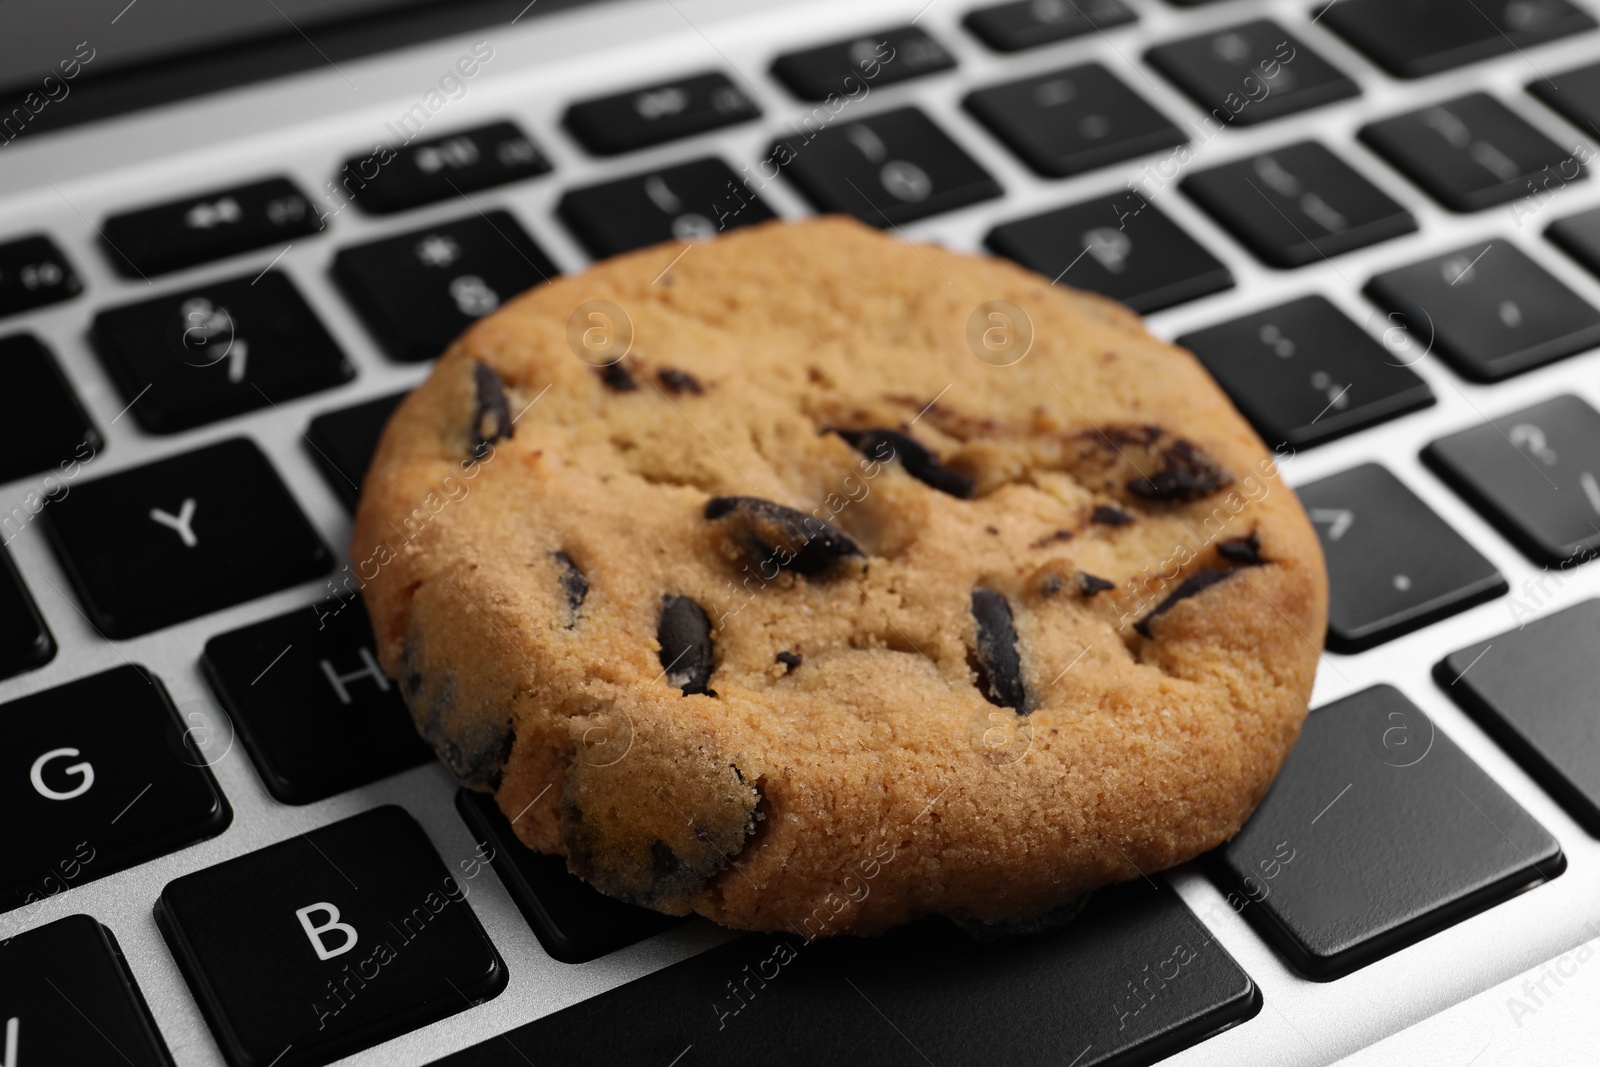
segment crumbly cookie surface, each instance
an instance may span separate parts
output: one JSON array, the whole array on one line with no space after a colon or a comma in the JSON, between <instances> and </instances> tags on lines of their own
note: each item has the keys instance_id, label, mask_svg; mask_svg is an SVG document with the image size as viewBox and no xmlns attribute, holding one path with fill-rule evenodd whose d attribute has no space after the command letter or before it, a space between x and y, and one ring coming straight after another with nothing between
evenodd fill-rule
<instances>
[{"instance_id":1,"label":"crumbly cookie surface","mask_svg":"<svg viewBox=\"0 0 1600 1067\"><path fill-rule=\"evenodd\" d=\"M1070 909L1087 890L1183 862L1231 837L1266 792L1304 718L1325 622L1326 584L1318 541L1271 455L1191 356L1149 336L1131 312L1000 262L907 243L847 221L828 219L750 227L704 245L649 248L535 288L475 325L391 419L366 480L351 551L386 670L399 681L420 731L466 784L493 791L520 838L614 897L739 927L820 935L875 932L927 913L1004 925Z\"/></svg>"}]
</instances>

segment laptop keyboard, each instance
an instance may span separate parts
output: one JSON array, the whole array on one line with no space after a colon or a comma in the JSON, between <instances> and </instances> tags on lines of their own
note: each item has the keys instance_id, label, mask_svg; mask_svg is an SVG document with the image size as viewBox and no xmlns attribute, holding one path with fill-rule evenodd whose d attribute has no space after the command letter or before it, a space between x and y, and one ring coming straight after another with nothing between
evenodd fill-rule
<instances>
[{"instance_id":1,"label":"laptop keyboard","mask_svg":"<svg viewBox=\"0 0 1600 1067\"><path fill-rule=\"evenodd\" d=\"M1600 547L1600 393L1539 368L1600 346L1600 210L1585 178L1600 115L1600 68L1547 57L1597 22L1567 0L1339 0L1322 7L1108 0L1023 0L923 10L775 35L754 54L698 44L525 108L428 115L426 132L370 120L328 146L314 176L281 162L228 178L129 182L148 191L0 231L0 680L0 793L11 816L0 902L0 1065L110 1061L244 1064L614 1062L1147 1063L1229 1046L1242 1063L1266 1027L1326 1011L1362 973L1396 967L1571 880L1600 821L1592 658L1598 602L1560 591ZM1061 931L1017 940L930 920L866 942L724 932L606 899L515 839L513 815L446 780L377 663L357 578L336 550L385 419L455 335L517 293L595 258L810 210L1008 258L1054 281L1123 300L1197 355L1284 463L1322 542L1333 589L1316 709L1278 782L1239 837L1199 862L1102 891ZM130 895L159 938L86 917L72 890L100 880ZM526 1003L509 1027L444 1021L478 1019L510 983ZM1436 692L1401 671L1395 650L1433 672ZM442 1044L384 1043L451 1025ZM286 470L320 470L325 484L286 483ZM436 798L408 815L412 786ZM146 949L124 959L118 931Z\"/></svg>"}]
</instances>

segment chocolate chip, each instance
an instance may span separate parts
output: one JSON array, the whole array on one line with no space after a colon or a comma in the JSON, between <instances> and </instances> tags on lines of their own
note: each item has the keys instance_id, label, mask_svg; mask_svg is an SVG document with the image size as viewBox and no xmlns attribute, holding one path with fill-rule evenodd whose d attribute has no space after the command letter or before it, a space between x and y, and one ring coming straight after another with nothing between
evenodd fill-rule
<instances>
[{"instance_id":1,"label":"chocolate chip","mask_svg":"<svg viewBox=\"0 0 1600 1067\"><path fill-rule=\"evenodd\" d=\"M831 524L816 517L762 498L747 496L712 497L705 506L704 515L709 521L725 520L736 532L749 562L763 568L786 567L808 577L826 577L838 572L847 559L863 557L861 549L846 533Z\"/></svg>"},{"instance_id":2,"label":"chocolate chip","mask_svg":"<svg viewBox=\"0 0 1600 1067\"><path fill-rule=\"evenodd\" d=\"M1232 478L1192 443L1182 438L1177 438L1160 450L1161 468L1148 475L1142 475L1129 479L1126 484L1127 491L1145 499L1170 502L1187 502L1208 496L1232 484Z\"/></svg>"},{"instance_id":3,"label":"chocolate chip","mask_svg":"<svg viewBox=\"0 0 1600 1067\"><path fill-rule=\"evenodd\" d=\"M557 551L551 554L560 569L559 577L572 619L568 623L569 630L575 625L577 612L585 600L589 587L586 576L564 551Z\"/></svg>"},{"instance_id":4,"label":"chocolate chip","mask_svg":"<svg viewBox=\"0 0 1600 1067\"><path fill-rule=\"evenodd\" d=\"M1260 554L1260 546L1257 532L1253 531L1246 537L1226 540L1217 543L1217 551L1223 558L1240 566L1251 566L1262 565L1267 562Z\"/></svg>"},{"instance_id":5,"label":"chocolate chip","mask_svg":"<svg viewBox=\"0 0 1600 1067\"><path fill-rule=\"evenodd\" d=\"M1135 622L1135 628L1142 636L1150 637L1149 625L1156 618L1164 614L1181 601L1197 594L1228 577L1233 571L1229 569L1204 568L1193 573L1143 618Z\"/></svg>"},{"instance_id":6,"label":"chocolate chip","mask_svg":"<svg viewBox=\"0 0 1600 1067\"><path fill-rule=\"evenodd\" d=\"M971 593L971 610L977 625L972 661L978 675L979 689L991 703L1026 714L1026 699L1012 611L1004 596L994 590L978 588Z\"/></svg>"},{"instance_id":7,"label":"chocolate chip","mask_svg":"<svg viewBox=\"0 0 1600 1067\"><path fill-rule=\"evenodd\" d=\"M620 392L636 391L639 387L633 376L623 362L620 360L596 369L603 383L612 390Z\"/></svg>"},{"instance_id":8,"label":"chocolate chip","mask_svg":"<svg viewBox=\"0 0 1600 1067\"><path fill-rule=\"evenodd\" d=\"M787 674L791 672L803 663L803 655L792 651L784 650L776 654L774 661L785 665Z\"/></svg>"},{"instance_id":9,"label":"chocolate chip","mask_svg":"<svg viewBox=\"0 0 1600 1067\"><path fill-rule=\"evenodd\" d=\"M495 369L484 363L478 361L474 366L475 408L471 436L472 440L471 455L480 460L493 442L512 437L514 432L505 382Z\"/></svg>"},{"instance_id":10,"label":"chocolate chip","mask_svg":"<svg viewBox=\"0 0 1600 1067\"><path fill-rule=\"evenodd\" d=\"M1080 591L1084 597L1091 597L1100 592L1115 588L1114 583L1085 572L1080 572L1079 579Z\"/></svg>"},{"instance_id":11,"label":"chocolate chip","mask_svg":"<svg viewBox=\"0 0 1600 1067\"><path fill-rule=\"evenodd\" d=\"M1092 511L1089 517L1090 523L1113 527L1120 527L1136 523L1135 517L1120 508L1109 505L1098 505Z\"/></svg>"},{"instance_id":12,"label":"chocolate chip","mask_svg":"<svg viewBox=\"0 0 1600 1067\"><path fill-rule=\"evenodd\" d=\"M935 454L908 435L891 429L851 429L829 428L829 432L835 433L863 454L885 461L897 457L908 474L934 489L962 499L971 498L977 483L972 477L943 467Z\"/></svg>"},{"instance_id":13,"label":"chocolate chip","mask_svg":"<svg viewBox=\"0 0 1600 1067\"><path fill-rule=\"evenodd\" d=\"M1043 548L1055 543L1072 540L1075 536L1072 530L1065 529L1057 529L1052 533L1045 536L1032 543L1031 548Z\"/></svg>"},{"instance_id":14,"label":"chocolate chip","mask_svg":"<svg viewBox=\"0 0 1600 1067\"><path fill-rule=\"evenodd\" d=\"M684 695L701 694L714 695L706 686L713 671L712 648L709 620L705 612L695 601L683 596L666 595L663 600L658 626L659 660L671 685L680 689Z\"/></svg>"},{"instance_id":15,"label":"chocolate chip","mask_svg":"<svg viewBox=\"0 0 1600 1067\"><path fill-rule=\"evenodd\" d=\"M658 380L664 388L675 395L686 393L700 395L704 392L701 383L691 374L687 372L668 367L663 367L657 373Z\"/></svg>"}]
</instances>

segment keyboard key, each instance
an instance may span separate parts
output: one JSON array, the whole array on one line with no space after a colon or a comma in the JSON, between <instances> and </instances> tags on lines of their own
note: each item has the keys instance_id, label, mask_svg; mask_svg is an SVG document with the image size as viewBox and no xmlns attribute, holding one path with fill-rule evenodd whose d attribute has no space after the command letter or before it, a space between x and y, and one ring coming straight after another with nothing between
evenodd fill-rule
<instances>
[{"instance_id":1,"label":"keyboard key","mask_svg":"<svg viewBox=\"0 0 1600 1067\"><path fill-rule=\"evenodd\" d=\"M402 391L339 410L325 413L312 419L306 432L306 438L314 459L330 486L353 514L359 499L360 488L383 429L392 413L408 392Z\"/></svg>"},{"instance_id":2,"label":"keyboard key","mask_svg":"<svg viewBox=\"0 0 1600 1067\"><path fill-rule=\"evenodd\" d=\"M1600 62L1547 77L1541 76L1527 83L1527 90L1584 132L1586 136L1592 136L1595 129L1600 128Z\"/></svg>"},{"instance_id":3,"label":"keyboard key","mask_svg":"<svg viewBox=\"0 0 1600 1067\"><path fill-rule=\"evenodd\" d=\"M7 551L0 546L0 680L42 666L55 657L57 646L42 616L18 573Z\"/></svg>"},{"instance_id":4,"label":"keyboard key","mask_svg":"<svg viewBox=\"0 0 1600 1067\"><path fill-rule=\"evenodd\" d=\"M82 291L82 284L70 263L50 239L42 235L35 235L0 244L0 318L67 299Z\"/></svg>"},{"instance_id":5,"label":"keyboard key","mask_svg":"<svg viewBox=\"0 0 1600 1067\"><path fill-rule=\"evenodd\" d=\"M0 339L0 378L5 384L5 392L0 397L0 484L52 468L71 477L79 463L94 459L104 442L53 356L33 334L20 334Z\"/></svg>"},{"instance_id":6,"label":"keyboard key","mask_svg":"<svg viewBox=\"0 0 1600 1067\"><path fill-rule=\"evenodd\" d=\"M521 843L493 796L461 788L456 799L458 811L479 844L480 858L489 861L546 952L555 959L571 964L583 963L644 940L684 920L606 897L569 872L564 858L535 852Z\"/></svg>"},{"instance_id":7,"label":"keyboard key","mask_svg":"<svg viewBox=\"0 0 1600 1067\"><path fill-rule=\"evenodd\" d=\"M907 25L778 56L773 65L772 74L801 99L822 101L834 94L854 99L866 91L954 68L957 62L938 42L915 26Z\"/></svg>"},{"instance_id":8,"label":"keyboard key","mask_svg":"<svg viewBox=\"0 0 1600 1067\"><path fill-rule=\"evenodd\" d=\"M1468 428L1433 442L1422 452L1423 460L1535 562L1559 566L1590 561L1600 548L1600 413L1575 396L1564 395Z\"/></svg>"},{"instance_id":9,"label":"keyboard key","mask_svg":"<svg viewBox=\"0 0 1600 1067\"><path fill-rule=\"evenodd\" d=\"M1573 158L1574 153L1545 136L1495 98L1479 92L1370 124L1361 129L1358 136L1447 208L1457 212L1477 211L1533 194L1547 169L1580 178L1585 174Z\"/></svg>"},{"instance_id":10,"label":"keyboard key","mask_svg":"<svg viewBox=\"0 0 1600 1067\"><path fill-rule=\"evenodd\" d=\"M248 439L235 438L77 485L42 512L53 548L94 625L109 639L137 636L318 577L330 568L332 557L261 450Z\"/></svg>"},{"instance_id":11,"label":"keyboard key","mask_svg":"<svg viewBox=\"0 0 1600 1067\"><path fill-rule=\"evenodd\" d=\"M1434 403L1432 391L1412 370L1391 360L1388 351L1321 296L1308 296L1177 338L1176 343L1194 352L1266 441L1277 447L1307 448Z\"/></svg>"},{"instance_id":12,"label":"keyboard key","mask_svg":"<svg viewBox=\"0 0 1600 1067\"><path fill-rule=\"evenodd\" d=\"M567 128L592 154L608 156L636 150L758 118L761 113L759 107L722 72L713 71L641 87L608 96L582 101L569 107L562 120Z\"/></svg>"},{"instance_id":13,"label":"keyboard key","mask_svg":"<svg viewBox=\"0 0 1600 1067\"><path fill-rule=\"evenodd\" d=\"M1384 0L1334 0L1321 8L1320 20L1392 74L1405 78L1418 78L1595 28L1595 21L1566 0Z\"/></svg>"},{"instance_id":14,"label":"keyboard key","mask_svg":"<svg viewBox=\"0 0 1600 1067\"><path fill-rule=\"evenodd\" d=\"M1073 1067L1154 1062L1253 1016L1262 1002L1254 984L1169 887L1135 877L1134 881L1095 892L1081 917L1054 932L983 942L940 920L929 920L874 938L822 938L811 941L790 933L748 935L438 1061L441 1067L494 1067L523 1061L574 1064L669 1063L678 1056L681 1064L860 1063L925 1067L930 1063L1058 1064ZM1012 1010L1048 997L1048 1010Z\"/></svg>"},{"instance_id":15,"label":"keyboard key","mask_svg":"<svg viewBox=\"0 0 1600 1067\"><path fill-rule=\"evenodd\" d=\"M379 156L354 156L345 161L339 180L358 206L371 213L386 214L545 174L553 168L540 149L515 123L505 121L460 131L448 136L402 145L386 161Z\"/></svg>"},{"instance_id":16,"label":"keyboard key","mask_svg":"<svg viewBox=\"0 0 1600 1067\"><path fill-rule=\"evenodd\" d=\"M1232 287L1234 280L1226 267L1154 206L1132 191L1066 207L997 226L986 238L987 247L1056 282L1109 296L1144 314Z\"/></svg>"},{"instance_id":17,"label":"keyboard key","mask_svg":"<svg viewBox=\"0 0 1600 1067\"><path fill-rule=\"evenodd\" d=\"M6 964L0 973L0 1062L9 1067L30 1067L34 1064L125 1064L135 1067L169 1067L173 1062L111 931L90 917L79 913L24 932L2 942Z\"/></svg>"},{"instance_id":18,"label":"keyboard key","mask_svg":"<svg viewBox=\"0 0 1600 1067\"><path fill-rule=\"evenodd\" d=\"M1363 290L1371 300L1392 312L1389 319L1445 358L1463 376L1476 381L1497 381L1600 344L1600 313L1513 245L1501 240L1491 240L1375 276Z\"/></svg>"},{"instance_id":19,"label":"keyboard key","mask_svg":"<svg viewBox=\"0 0 1600 1067\"><path fill-rule=\"evenodd\" d=\"M1435 666L1436 681L1592 834L1600 835L1600 723L1594 695L1600 685L1600 663L1594 652L1600 645L1600 600L1590 599L1555 614L1539 617L1547 596L1565 584L1562 575L1546 574L1529 581L1511 605L1518 627L1452 654Z\"/></svg>"},{"instance_id":20,"label":"keyboard key","mask_svg":"<svg viewBox=\"0 0 1600 1067\"><path fill-rule=\"evenodd\" d=\"M1546 229L1546 236L1594 275L1600 276L1600 208L1595 208L1554 222Z\"/></svg>"},{"instance_id":21,"label":"keyboard key","mask_svg":"<svg viewBox=\"0 0 1600 1067\"><path fill-rule=\"evenodd\" d=\"M297 185L284 176L214 190L110 216L103 223L103 235L110 247L110 262L121 274L135 278L168 272L286 242L322 231L324 222Z\"/></svg>"},{"instance_id":22,"label":"keyboard key","mask_svg":"<svg viewBox=\"0 0 1600 1067\"><path fill-rule=\"evenodd\" d=\"M95 351L139 425L151 433L173 433L336 386L352 379L356 372L287 275L271 269L256 277L242 276L103 311L94 317L91 333Z\"/></svg>"},{"instance_id":23,"label":"keyboard key","mask_svg":"<svg viewBox=\"0 0 1600 1067\"><path fill-rule=\"evenodd\" d=\"M1089 63L974 91L964 99L964 106L1037 172L1048 177L1066 177L1185 143L1186 135L1100 64Z\"/></svg>"},{"instance_id":24,"label":"keyboard key","mask_svg":"<svg viewBox=\"0 0 1600 1067\"><path fill-rule=\"evenodd\" d=\"M433 754L418 736L397 685L384 675L376 659L370 623L357 589L347 596L312 605L209 639L201 659L201 668L235 724L272 796L287 803L306 804L384 778L431 760Z\"/></svg>"},{"instance_id":25,"label":"keyboard key","mask_svg":"<svg viewBox=\"0 0 1600 1067\"><path fill-rule=\"evenodd\" d=\"M1146 60L1220 122L1248 126L1359 95L1357 84L1270 19L1260 19L1156 46L1145 53Z\"/></svg>"},{"instance_id":26,"label":"keyboard key","mask_svg":"<svg viewBox=\"0 0 1600 1067\"><path fill-rule=\"evenodd\" d=\"M1279 268L1298 267L1417 230L1416 219L1405 209L1318 142L1304 141L1190 175L1181 182L1182 190L1215 217L1262 261Z\"/></svg>"},{"instance_id":27,"label":"keyboard key","mask_svg":"<svg viewBox=\"0 0 1600 1067\"><path fill-rule=\"evenodd\" d=\"M999 196L1002 188L985 170L917 108L905 107L858 120L826 126L810 139L775 143L770 156L820 212L848 213L873 226L900 225Z\"/></svg>"},{"instance_id":28,"label":"keyboard key","mask_svg":"<svg viewBox=\"0 0 1600 1067\"><path fill-rule=\"evenodd\" d=\"M1302 975L1324 981L1343 976L1502 901L1524 888L1560 875L1566 862L1558 843L1396 688L1380 684L1312 712L1269 794L1237 836L1210 856L1230 901Z\"/></svg>"},{"instance_id":29,"label":"keyboard key","mask_svg":"<svg viewBox=\"0 0 1600 1067\"><path fill-rule=\"evenodd\" d=\"M1507 592L1507 584L1495 567L1384 467L1370 462L1296 489L1320 538L1329 575L1330 593L1327 648L1340 653L1359 653Z\"/></svg>"},{"instance_id":30,"label":"keyboard key","mask_svg":"<svg viewBox=\"0 0 1600 1067\"><path fill-rule=\"evenodd\" d=\"M0 727L7 741L0 749L0 797L7 815L7 862L0 870L0 910L23 906L215 836L228 826L233 814L207 767L225 754L199 748L200 737L174 706L161 681L141 668L126 665L0 705Z\"/></svg>"},{"instance_id":31,"label":"keyboard key","mask_svg":"<svg viewBox=\"0 0 1600 1067\"><path fill-rule=\"evenodd\" d=\"M756 224L777 216L720 158L705 158L568 191L558 204L558 214L594 258L601 258L672 240L686 241L712 238L723 230Z\"/></svg>"},{"instance_id":32,"label":"keyboard key","mask_svg":"<svg viewBox=\"0 0 1600 1067\"><path fill-rule=\"evenodd\" d=\"M468 887L451 876L415 820L400 807L383 806L168 882L156 905L157 920L229 1063L301 1067L324 1064L496 997L507 984L507 970L467 902Z\"/></svg>"},{"instance_id":33,"label":"keyboard key","mask_svg":"<svg viewBox=\"0 0 1600 1067\"><path fill-rule=\"evenodd\" d=\"M1001 52L1016 52L1134 22L1138 16L1119 0L1014 0L971 10L962 21L966 28L991 48Z\"/></svg>"},{"instance_id":34,"label":"keyboard key","mask_svg":"<svg viewBox=\"0 0 1600 1067\"><path fill-rule=\"evenodd\" d=\"M333 258L332 275L389 358L404 362L420 362L436 358L467 327L517 294L559 273L555 266L508 212L494 211L344 249Z\"/></svg>"}]
</instances>

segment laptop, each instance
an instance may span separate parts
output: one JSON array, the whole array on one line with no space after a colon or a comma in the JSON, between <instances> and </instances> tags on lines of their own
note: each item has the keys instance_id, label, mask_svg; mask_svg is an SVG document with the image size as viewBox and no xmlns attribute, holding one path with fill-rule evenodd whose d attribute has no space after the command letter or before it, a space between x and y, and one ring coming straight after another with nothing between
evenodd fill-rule
<instances>
[{"instance_id":1,"label":"laptop","mask_svg":"<svg viewBox=\"0 0 1600 1067\"><path fill-rule=\"evenodd\" d=\"M0 21L0 1065L735 1063L1324 1064L1592 1062L1600 1045L1600 605L1600 186L1588 174L1600 139L1600 6L1592 0L882 0L508 0L115 0L93 5L7 0ZM1199 860L1099 891L1074 923L1034 936L985 938L931 919L871 940L740 933L615 903L517 843L510 816L457 782L414 733L395 682L380 670L346 546L362 476L388 414L458 332L520 291L619 252L815 213L849 213L900 238L1011 259L1053 281L1120 299L1200 359L1273 451L1321 537L1331 582L1330 622L1306 729L1272 790L1238 838Z\"/></svg>"}]
</instances>

